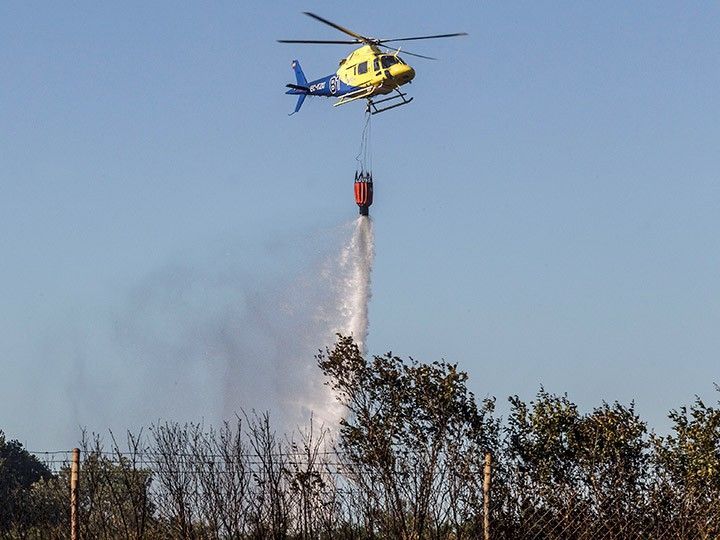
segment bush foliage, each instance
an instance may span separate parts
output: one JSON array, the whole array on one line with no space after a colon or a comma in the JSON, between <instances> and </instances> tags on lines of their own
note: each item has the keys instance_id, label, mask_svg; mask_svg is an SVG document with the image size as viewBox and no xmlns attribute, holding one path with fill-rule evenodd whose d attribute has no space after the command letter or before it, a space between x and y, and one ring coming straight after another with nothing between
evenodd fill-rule
<instances>
[{"instance_id":1,"label":"bush foliage","mask_svg":"<svg viewBox=\"0 0 720 540\"><path fill-rule=\"evenodd\" d=\"M530 403L512 395L507 419L496 417L494 399L477 400L467 387L467 375L449 362L420 363L388 354L365 359L352 339L340 336L335 347L318 355L318 365L347 413L334 433L310 420L308 427L289 435L276 434L267 414L244 414L216 429L194 424L160 423L119 443L111 433L107 446L99 436L83 433L81 444L80 522L82 538L283 539L470 539L488 537L500 539L671 538L706 539L720 537L720 409L698 400L669 413L671 428L667 435L654 434L637 414L633 404L603 403L585 414L565 395L555 395L542 388ZM69 466L52 471L0 432L0 538L69 538ZM492 482L489 492L483 490L485 455L493 455Z\"/></svg>"}]
</instances>

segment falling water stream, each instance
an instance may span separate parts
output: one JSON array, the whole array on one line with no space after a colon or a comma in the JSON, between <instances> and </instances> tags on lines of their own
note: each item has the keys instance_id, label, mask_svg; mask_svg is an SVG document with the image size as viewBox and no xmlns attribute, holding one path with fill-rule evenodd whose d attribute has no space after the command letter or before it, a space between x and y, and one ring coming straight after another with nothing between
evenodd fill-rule
<instances>
[{"instance_id":1,"label":"falling water stream","mask_svg":"<svg viewBox=\"0 0 720 540\"><path fill-rule=\"evenodd\" d=\"M366 343L369 325L368 308L371 295L371 273L374 256L374 241L372 220L366 216L360 216L353 222L349 238L340 249L339 253L326 261L317 279L321 287L329 287L331 294L325 297L325 301L318 304L314 316L316 325L312 325L325 335L314 336L316 349L319 343L330 348L335 341L337 334L353 337L363 353L367 350ZM307 385L308 393L302 397L301 409L306 413L310 411L329 427L335 426L340 419L343 411L329 387L323 383L322 374L315 365L308 374L313 380Z\"/></svg>"}]
</instances>

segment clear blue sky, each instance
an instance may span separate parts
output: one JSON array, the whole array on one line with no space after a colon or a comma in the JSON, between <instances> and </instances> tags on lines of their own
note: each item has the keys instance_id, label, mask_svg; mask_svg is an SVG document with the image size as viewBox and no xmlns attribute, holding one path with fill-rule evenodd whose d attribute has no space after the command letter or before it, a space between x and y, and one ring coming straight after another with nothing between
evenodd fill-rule
<instances>
[{"instance_id":1,"label":"clear blue sky","mask_svg":"<svg viewBox=\"0 0 720 540\"><path fill-rule=\"evenodd\" d=\"M585 410L605 400L636 401L642 416L662 429L666 410L689 402L696 393L715 399L720 343L720 37L720 5L713 2L481 2L298 3L18 2L0 4L0 429L36 449L72 446L78 422L101 430L107 417L93 417L94 401L72 399L79 376L97 400L144 400L144 392L118 397L114 379L139 377L104 340L113 323L133 319L133 298L154 293L165 276L209 272L217 285L226 271L247 290L291 283L322 251L316 238L355 215L351 184L363 117L360 103L334 109L326 100L308 100L299 115L288 117L295 99L284 94L284 83L293 82L290 61L299 58L309 78L330 74L348 48L277 44L279 38L335 39L341 36L299 13L308 9L363 33L381 37L465 31L469 37L413 43L409 50L441 58L436 62L407 57L417 70L412 105L373 118L376 247L369 345L371 352L456 361L469 373L475 394L531 398L541 383L551 392L565 392ZM176 317L159 317L165 336L194 331L191 315L175 329ZM201 292L189 311L217 306ZM163 413L147 404L148 422Z\"/></svg>"}]
</instances>

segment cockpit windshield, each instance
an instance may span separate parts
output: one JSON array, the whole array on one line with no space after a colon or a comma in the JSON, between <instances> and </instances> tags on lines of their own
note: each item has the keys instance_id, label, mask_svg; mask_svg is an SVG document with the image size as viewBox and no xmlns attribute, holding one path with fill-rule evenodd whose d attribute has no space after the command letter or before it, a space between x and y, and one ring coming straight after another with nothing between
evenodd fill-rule
<instances>
[{"instance_id":1,"label":"cockpit windshield","mask_svg":"<svg viewBox=\"0 0 720 540\"><path fill-rule=\"evenodd\" d=\"M383 68L388 68L393 65L399 63L399 59L395 56L384 56L382 57L381 58L381 63Z\"/></svg>"}]
</instances>

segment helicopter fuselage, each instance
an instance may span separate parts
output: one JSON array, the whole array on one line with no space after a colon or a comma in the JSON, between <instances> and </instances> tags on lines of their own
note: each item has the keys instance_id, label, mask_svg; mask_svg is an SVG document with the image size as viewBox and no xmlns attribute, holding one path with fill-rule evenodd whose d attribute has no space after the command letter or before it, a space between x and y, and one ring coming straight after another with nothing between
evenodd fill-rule
<instances>
[{"instance_id":1,"label":"helicopter fuselage","mask_svg":"<svg viewBox=\"0 0 720 540\"><path fill-rule=\"evenodd\" d=\"M397 53L393 54L383 53L378 47L371 45L365 45L357 49L341 60L337 71L330 75L301 84L303 75L298 77L298 85L289 85L288 94L333 97L339 98L335 105L340 105L356 99L365 98L370 99L374 96L387 94L410 82L415 76L415 70L403 61ZM299 64L295 60L292 65L298 74Z\"/></svg>"}]
</instances>

